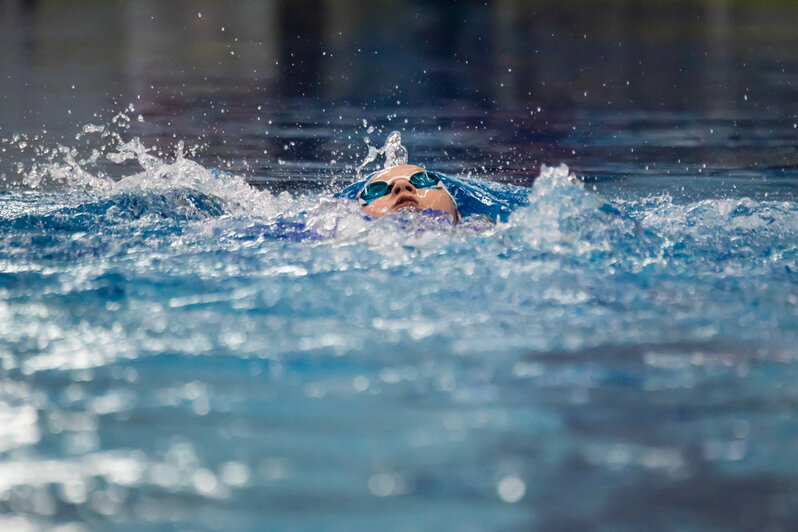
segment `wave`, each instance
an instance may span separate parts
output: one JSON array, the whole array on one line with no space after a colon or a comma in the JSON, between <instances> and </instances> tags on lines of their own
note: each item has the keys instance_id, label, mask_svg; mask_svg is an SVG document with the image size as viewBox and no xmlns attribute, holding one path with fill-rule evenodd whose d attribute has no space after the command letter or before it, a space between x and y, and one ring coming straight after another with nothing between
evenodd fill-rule
<instances>
[{"instance_id":1,"label":"wave","mask_svg":"<svg viewBox=\"0 0 798 532\"><path fill-rule=\"evenodd\" d=\"M520 239L528 247L580 254L607 255L630 254L656 258L697 256L686 248L701 249L715 257L736 253L760 255L790 247L791 236L798 227L795 205L791 202L758 202L748 198L714 199L687 204L674 203L669 196L610 201L590 190L563 165L556 167L543 166L531 189L476 179L445 176L467 220L454 230L434 218L412 214L393 216L381 221L367 221L351 197L359 190L360 182L333 196L323 191L296 196L254 189L241 177L203 166L186 158L179 146L175 160L170 163L149 154L136 138L107 156L118 163L134 159L144 170L117 180L74 168L73 161L59 165L50 161L49 175L59 175L70 187L60 192L3 192L4 204L0 211L0 227L6 231L47 231L51 234L77 232L124 231L127 226L142 228L148 224L179 223L231 216L253 219L259 226L258 236L273 239L304 240L346 239L362 233L376 233L383 239L385 232L431 230L460 233L500 230L511 241ZM488 218L499 223L497 227L485 222Z\"/></svg>"},{"instance_id":2,"label":"wave","mask_svg":"<svg viewBox=\"0 0 798 532\"><path fill-rule=\"evenodd\" d=\"M125 142L120 133L89 124L77 138L100 135L90 154L80 158L77 148L41 149L24 178L28 189L2 192L0 208L0 237L5 245L0 256L26 258L101 256L133 246L153 247L175 238L204 238L210 234L217 240L204 242L209 247L285 241L315 245L365 245L368 250L381 250L384 255L400 255L404 250L457 253L467 257L472 246L495 252L498 256L523 255L532 260L555 257L564 262L636 271L645 268L695 264L742 269L736 260L782 261L786 272L795 269L796 248L792 238L798 226L798 211L794 202L756 201L749 198L710 199L682 204L665 195L626 199L606 199L579 180L566 166L543 166L530 189L482 179L444 176L448 189L453 193L465 220L454 227L444 219L413 213L401 213L378 220L367 219L353 199L363 182L357 182L334 194L323 189L296 195L254 189L242 177L200 165L186 156L183 143L178 143L171 161L155 155L136 138ZM140 170L116 179L98 165L100 159L127 170L133 162ZM55 191L50 190L53 181L62 185Z\"/></svg>"}]
</instances>

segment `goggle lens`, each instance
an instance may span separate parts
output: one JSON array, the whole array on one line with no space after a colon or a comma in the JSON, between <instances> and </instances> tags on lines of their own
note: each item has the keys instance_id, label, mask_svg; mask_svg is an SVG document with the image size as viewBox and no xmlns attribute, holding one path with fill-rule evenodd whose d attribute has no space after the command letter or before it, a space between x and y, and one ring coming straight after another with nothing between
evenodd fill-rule
<instances>
[{"instance_id":1,"label":"goggle lens","mask_svg":"<svg viewBox=\"0 0 798 532\"><path fill-rule=\"evenodd\" d=\"M376 181L367 184L358 196L363 204L367 204L377 199L390 193L394 184L384 181ZM440 177L434 172L417 172L410 176L409 181L415 188L434 188L439 186L440 182Z\"/></svg>"},{"instance_id":2,"label":"goggle lens","mask_svg":"<svg viewBox=\"0 0 798 532\"><path fill-rule=\"evenodd\" d=\"M436 174L429 172L417 172L411 176L409 180L412 185L417 188L431 188L436 186L440 182L440 178Z\"/></svg>"},{"instance_id":3,"label":"goggle lens","mask_svg":"<svg viewBox=\"0 0 798 532\"><path fill-rule=\"evenodd\" d=\"M382 196L389 194L393 186L393 185L383 181L377 181L370 183L364 188L360 194L360 199L368 203L373 201Z\"/></svg>"}]
</instances>

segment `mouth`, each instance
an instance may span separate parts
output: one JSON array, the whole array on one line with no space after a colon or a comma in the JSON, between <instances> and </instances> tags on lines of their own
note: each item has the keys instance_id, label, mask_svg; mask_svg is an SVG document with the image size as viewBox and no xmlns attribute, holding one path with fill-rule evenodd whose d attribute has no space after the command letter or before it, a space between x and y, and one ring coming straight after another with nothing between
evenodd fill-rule
<instances>
[{"instance_id":1,"label":"mouth","mask_svg":"<svg viewBox=\"0 0 798 532\"><path fill-rule=\"evenodd\" d=\"M416 199L409 195L405 195L399 197L393 206L393 210L409 209L418 210L419 203Z\"/></svg>"}]
</instances>

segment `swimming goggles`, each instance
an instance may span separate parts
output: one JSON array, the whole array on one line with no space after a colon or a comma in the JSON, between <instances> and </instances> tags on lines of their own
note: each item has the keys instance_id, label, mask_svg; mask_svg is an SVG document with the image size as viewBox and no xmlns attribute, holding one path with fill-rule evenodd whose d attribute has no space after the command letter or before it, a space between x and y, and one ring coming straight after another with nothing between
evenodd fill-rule
<instances>
[{"instance_id":1,"label":"swimming goggles","mask_svg":"<svg viewBox=\"0 0 798 532\"><path fill-rule=\"evenodd\" d=\"M357 197L362 207L383 196L390 194L393 187L393 182L399 179L407 179L416 189L431 188L445 189L439 176L433 172L421 171L413 174L408 178L401 176L397 176L385 181L376 181L366 184L362 190L358 193Z\"/></svg>"}]
</instances>

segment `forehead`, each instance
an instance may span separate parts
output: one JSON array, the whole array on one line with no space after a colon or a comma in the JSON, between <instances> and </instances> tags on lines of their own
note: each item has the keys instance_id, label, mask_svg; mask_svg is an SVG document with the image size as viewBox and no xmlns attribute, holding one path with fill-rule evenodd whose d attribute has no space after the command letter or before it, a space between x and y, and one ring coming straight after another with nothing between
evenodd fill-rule
<instances>
[{"instance_id":1,"label":"forehead","mask_svg":"<svg viewBox=\"0 0 798 532\"><path fill-rule=\"evenodd\" d=\"M408 178L417 172L424 171L423 168L413 165L404 165L395 167L387 169L381 170L374 174L368 181L370 183L376 181L385 181L399 177L406 177Z\"/></svg>"}]
</instances>

